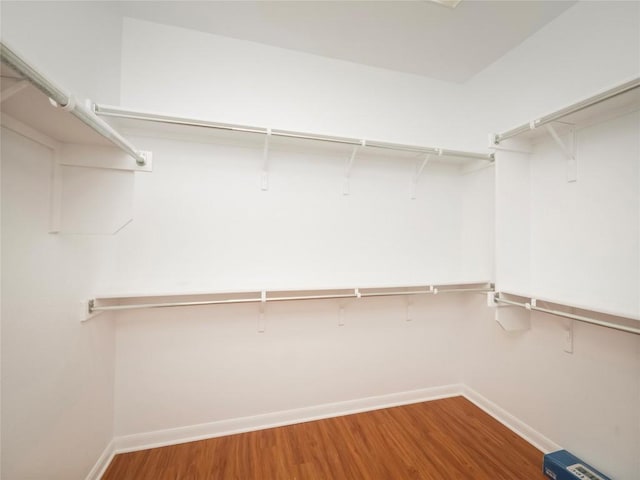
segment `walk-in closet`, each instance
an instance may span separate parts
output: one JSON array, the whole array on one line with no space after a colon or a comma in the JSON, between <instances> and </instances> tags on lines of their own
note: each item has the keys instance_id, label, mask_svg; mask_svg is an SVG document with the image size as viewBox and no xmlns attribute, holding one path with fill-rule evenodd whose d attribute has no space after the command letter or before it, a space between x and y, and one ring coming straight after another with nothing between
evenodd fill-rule
<instances>
[{"instance_id":1,"label":"walk-in closet","mask_svg":"<svg viewBox=\"0 0 640 480\"><path fill-rule=\"evenodd\" d=\"M1 1L1 475L2 480L287 479L640 479L640 1L537 0L301 1Z\"/></svg>"}]
</instances>

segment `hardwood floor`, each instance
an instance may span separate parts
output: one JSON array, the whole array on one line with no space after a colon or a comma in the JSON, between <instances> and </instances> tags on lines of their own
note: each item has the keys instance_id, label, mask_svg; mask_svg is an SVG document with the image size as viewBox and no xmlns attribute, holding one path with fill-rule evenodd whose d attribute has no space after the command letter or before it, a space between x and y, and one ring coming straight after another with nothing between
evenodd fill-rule
<instances>
[{"instance_id":1,"label":"hardwood floor","mask_svg":"<svg viewBox=\"0 0 640 480\"><path fill-rule=\"evenodd\" d=\"M117 455L103 476L103 480L128 480L259 479L272 480L359 479L508 480L542 480L547 478L542 474L542 453L464 398L451 398L288 426Z\"/></svg>"}]
</instances>

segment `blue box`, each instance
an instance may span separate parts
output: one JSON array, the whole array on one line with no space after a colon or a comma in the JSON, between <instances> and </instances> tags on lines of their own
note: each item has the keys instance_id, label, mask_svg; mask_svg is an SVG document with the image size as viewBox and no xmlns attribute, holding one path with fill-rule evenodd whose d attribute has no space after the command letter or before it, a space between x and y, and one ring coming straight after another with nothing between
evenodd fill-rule
<instances>
[{"instance_id":1,"label":"blue box","mask_svg":"<svg viewBox=\"0 0 640 480\"><path fill-rule=\"evenodd\" d=\"M565 450L561 450L544 455L543 468L543 473L548 477L554 480L611 480L611 479Z\"/></svg>"}]
</instances>

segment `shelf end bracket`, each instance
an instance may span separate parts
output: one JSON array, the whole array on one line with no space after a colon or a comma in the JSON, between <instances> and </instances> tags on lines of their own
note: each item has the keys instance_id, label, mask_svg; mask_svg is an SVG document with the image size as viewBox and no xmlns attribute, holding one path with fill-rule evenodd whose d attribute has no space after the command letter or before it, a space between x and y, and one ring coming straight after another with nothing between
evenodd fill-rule
<instances>
[{"instance_id":1,"label":"shelf end bracket","mask_svg":"<svg viewBox=\"0 0 640 480\"><path fill-rule=\"evenodd\" d=\"M548 132L564 154L567 160L567 182L577 182L577 168L576 145L576 138L575 127L572 125L569 131L569 144L567 145L560 137L551 123L545 125Z\"/></svg>"}]
</instances>

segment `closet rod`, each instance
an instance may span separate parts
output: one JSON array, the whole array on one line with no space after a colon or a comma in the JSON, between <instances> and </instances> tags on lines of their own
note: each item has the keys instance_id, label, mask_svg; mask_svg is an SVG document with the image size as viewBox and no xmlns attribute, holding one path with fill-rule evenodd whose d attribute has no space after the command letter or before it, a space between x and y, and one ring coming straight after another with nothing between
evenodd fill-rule
<instances>
[{"instance_id":1,"label":"closet rod","mask_svg":"<svg viewBox=\"0 0 640 480\"><path fill-rule=\"evenodd\" d=\"M228 124L196 119L123 109L118 107L95 104L93 108L95 113L100 116L138 120L159 123L207 128L263 134L269 134L275 137L284 137L327 142L399 151L406 151L418 153L429 153L438 155L469 158L493 162L495 155L473 152L434 148L357 139L348 137L328 136L309 133L265 128L259 127Z\"/></svg>"},{"instance_id":2,"label":"closet rod","mask_svg":"<svg viewBox=\"0 0 640 480\"><path fill-rule=\"evenodd\" d=\"M497 303L501 303L509 305L521 307L529 310L541 312L582 322L622 331L640 335L640 328L630 327L588 317L574 314L557 310L553 310L539 307L530 303L524 303L508 300L497 296L493 299Z\"/></svg>"},{"instance_id":3,"label":"closet rod","mask_svg":"<svg viewBox=\"0 0 640 480\"><path fill-rule=\"evenodd\" d=\"M640 87L640 76L634 79L573 104L557 111L534 120L530 122L496 135L493 143L498 144L502 141L541 126L561 119L567 116L580 111L637 88Z\"/></svg>"},{"instance_id":4,"label":"closet rod","mask_svg":"<svg viewBox=\"0 0 640 480\"><path fill-rule=\"evenodd\" d=\"M484 288L471 288L449 289L443 289L435 288L431 290L397 291L399 292L383 292L361 293L360 297L376 297L387 296L408 295L431 294L454 293L487 293L493 291L493 289L489 287Z\"/></svg>"},{"instance_id":5,"label":"closet rod","mask_svg":"<svg viewBox=\"0 0 640 480\"><path fill-rule=\"evenodd\" d=\"M77 103L75 98L58 86L20 56L4 42L0 42L0 59L53 101L57 105L64 110L69 112L96 132L110 141L136 160L137 165L145 165L146 157L107 123L84 106Z\"/></svg>"},{"instance_id":6,"label":"closet rod","mask_svg":"<svg viewBox=\"0 0 640 480\"><path fill-rule=\"evenodd\" d=\"M252 303L261 302L261 298L249 298L247 299L228 299L222 300L200 301L182 302L160 303L135 304L127 305L97 306L94 305L95 301L93 300L89 301L89 314L98 311L112 311L138 309L149 308L176 307L187 306L197 306L222 304L245 303Z\"/></svg>"}]
</instances>

